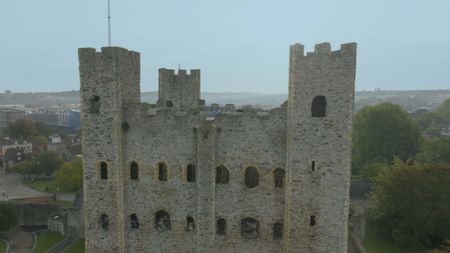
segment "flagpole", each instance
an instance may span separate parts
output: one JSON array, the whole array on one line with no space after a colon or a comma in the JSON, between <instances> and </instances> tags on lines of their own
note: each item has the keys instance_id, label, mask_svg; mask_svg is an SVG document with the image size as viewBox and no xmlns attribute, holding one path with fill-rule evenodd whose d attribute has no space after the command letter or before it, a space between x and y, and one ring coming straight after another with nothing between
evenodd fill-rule
<instances>
[{"instance_id":1,"label":"flagpole","mask_svg":"<svg viewBox=\"0 0 450 253\"><path fill-rule=\"evenodd\" d=\"M110 0L107 0L107 4L108 14L107 18L108 22L108 46L111 47L111 23L110 6Z\"/></svg>"}]
</instances>

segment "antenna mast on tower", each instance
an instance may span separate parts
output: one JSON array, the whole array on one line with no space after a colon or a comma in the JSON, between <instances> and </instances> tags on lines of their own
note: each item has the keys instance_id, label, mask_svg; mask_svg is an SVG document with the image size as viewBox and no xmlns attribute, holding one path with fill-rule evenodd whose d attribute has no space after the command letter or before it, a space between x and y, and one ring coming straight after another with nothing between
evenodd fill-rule
<instances>
[{"instance_id":1,"label":"antenna mast on tower","mask_svg":"<svg viewBox=\"0 0 450 253\"><path fill-rule=\"evenodd\" d=\"M108 46L111 47L111 23L110 6L110 0L107 0L107 8L108 14L107 18L108 24Z\"/></svg>"}]
</instances>

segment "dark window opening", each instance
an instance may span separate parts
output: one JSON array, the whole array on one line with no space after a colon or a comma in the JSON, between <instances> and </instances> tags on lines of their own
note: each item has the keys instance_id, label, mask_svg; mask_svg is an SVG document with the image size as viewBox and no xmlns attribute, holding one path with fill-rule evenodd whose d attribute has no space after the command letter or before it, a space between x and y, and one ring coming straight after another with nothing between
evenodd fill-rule
<instances>
[{"instance_id":1,"label":"dark window opening","mask_svg":"<svg viewBox=\"0 0 450 253\"><path fill-rule=\"evenodd\" d=\"M169 214L167 212L160 210L162 211L158 211L155 216L155 227L157 231L164 231L171 230L171 223Z\"/></svg>"},{"instance_id":2,"label":"dark window opening","mask_svg":"<svg viewBox=\"0 0 450 253\"><path fill-rule=\"evenodd\" d=\"M100 162L100 178L102 179L106 179L104 180L108 179L108 166L106 162Z\"/></svg>"},{"instance_id":3,"label":"dark window opening","mask_svg":"<svg viewBox=\"0 0 450 253\"><path fill-rule=\"evenodd\" d=\"M139 228L139 221L137 215L134 213L130 215L130 222L131 228L135 229Z\"/></svg>"},{"instance_id":4,"label":"dark window opening","mask_svg":"<svg viewBox=\"0 0 450 253\"><path fill-rule=\"evenodd\" d=\"M316 225L316 216L312 215L311 217L310 215L310 226L312 226Z\"/></svg>"},{"instance_id":5,"label":"dark window opening","mask_svg":"<svg viewBox=\"0 0 450 253\"><path fill-rule=\"evenodd\" d=\"M278 188L282 188L284 187L285 177L285 171L283 169L279 168L278 168L274 171L274 175L275 187Z\"/></svg>"},{"instance_id":6,"label":"dark window opening","mask_svg":"<svg viewBox=\"0 0 450 253\"><path fill-rule=\"evenodd\" d=\"M247 239L254 239L258 237L259 229L259 225L257 221L255 219L251 218L245 218L241 220L241 236Z\"/></svg>"},{"instance_id":7,"label":"dark window opening","mask_svg":"<svg viewBox=\"0 0 450 253\"><path fill-rule=\"evenodd\" d=\"M311 113L312 117L325 117L326 115L326 100L325 96L315 96L312 102Z\"/></svg>"},{"instance_id":8,"label":"dark window opening","mask_svg":"<svg viewBox=\"0 0 450 253\"><path fill-rule=\"evenodd\" d=\"M216 183L219 184L228 184L229 182L229 172L227 168L225 166L221 165L216 168Z\"/></svg>"},{"instance_id":9,"label":"dark window opening","mask_svg":"<svg viewBox=\"0 0 450 253\"><path fill-rule=\"evenodd\" d=\"M137 162L134 161L130 163L130 179L133 180L138 180L139 176L139 167Z\"/></svg>"},{"instance_id":10,"label":"dark window opening","mask_svg":"<svg viewBox=\"0 0 450 253\"><path fill-rule=\"evenodd\" d=\"M158 177L160 181L167 181L168 176L166 175L168 174L167 169L167 165L165 163L161 162L162 163L158 163L158 165L159 177Z\"/></svg>"},{"instance_id":11,"label":"dark window opening","mask_svg":"<svg viewBox=\"0 0 450 253\"><path fill-rule=\"evenodd\" d=\"M99 113L100 109L100 97L95 95L89 99L88 107L88 111L91 113Z\"/></svg>"},{"instance_id":12,"label":"dark window opening","mask_svg":"<svg viewBox=\"0 0 450 253\"><path fill-rule=\"evenodd\" d=\"M196 179L195 166L193 164L189 164L187 167L187 182L193 182L197 181L194 179Z\"/></svg>"},{"instance_id":13,"label":"dark window opening","mask_svg":"<svg viewBox=\"0 0 450 253\"><path fill-rule=\"evenodd\" d=\"M191 216L187 216L187 228L186 226L187 231L191 231L195 230L195 222L193 217Z\"/></svg>"},{"instance_id":14,"label":"dark window opening","mask_svg":"<svg viewBox=\"0 0 450 253\"><path fill-rule=\"evenodd\" d=\"M283 224L279 222L278 222L274 224L273 229L273 238L276 239L281 239L283 236Z\"/></svg>"},{"instance_id":15,"label":"dark window opening","mask_svg":"<svg viewBox=\"0 0 450 253\"><path fill-rule=\"evenodd\" d=\"M102 229L106 230L110 228L109 227L110 225L108 216L106 214L102 214L100 218L100 221Z\"/></svg>"},{"instance_id":16,"label":"dark window opening","mask_svg":"<svg viewBox=\"0 0 450 253\"><path fill-rule=\"evenodd\" d=\"M315 169L315 161L312 161L311 165L311 169L314 173Z\"/></svg>"},{"instance_id":17,"label":"dark window opening","mask_svg":"<svg viewBox=\"0 0 450 253\"><path fill-rule=\"evenodd\" d=\"M248 188L252 188L256 187L259 183L259 175L257 169L254 167L247 167L245 171L245 179L244 177L245 184Z\"/></svg>"},{"instance_id":18,"label":"dark window opening","mask_svg":"<svg viewBox=\"0 0 450 253\"><path fill-rule=\"evenodd\" d=\"M225 235L226 234L226 230L227 224L226 220L222 218L221 218L217 220L217 225L216 230L217 234L221 235Z\"/></svg>"},{"instance_id":19,"label":"dark window opening","mask_svg":"<svg viewBox=\"0 0 450 253\"><path fill-rule=\"evenodd\" d=\"M167 100L165 103L167 108L172 108L173 106L173 102L171 100Z\"/></svg>"}]
</instances>

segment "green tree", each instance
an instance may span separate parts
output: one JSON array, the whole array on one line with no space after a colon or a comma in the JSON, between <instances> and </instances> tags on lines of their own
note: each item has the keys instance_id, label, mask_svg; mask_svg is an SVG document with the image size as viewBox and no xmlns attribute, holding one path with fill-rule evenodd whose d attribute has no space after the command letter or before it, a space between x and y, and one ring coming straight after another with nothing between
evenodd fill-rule
<instances>
[{"instance_id":1,"label":"green tree","mask_svg":"<svg viewBox=\"0 0 450 253\"><path fill-rule=\"evenodd\" d=\"M450 237L450 164L444 164L408 165L397 158L390 169L381 171L376 178L375 183L375 188L371 196L372 205L369 214L371 219L376 222L381 230L398 242L403 244L414 245L415 250L421 244L431 247L438 247L445 239Z\"/></svg>"},{"instance_id":2,"label":"green tree","mask_svg":"<svg viewBox=\"0 0 450 253\"><path fill-rule=\"evenodd\" d=\"M450 163L450 139L445 137L422 137L420 148L418 153L416 156L416 161L423 163Z\"/></svg>"},{"instance_id":3,"label":"green tree","mask_svg":"<svg viewBox=\"0 0 450 253\"><path fill-rule=\"evenodd\" d=\"M19 120L9 124L6 129L6 133L10 136L9 137L22 139L29 140L34 136L38 135L38 132L36 128L34 123L31 121L23 119L19 119Z\"/></svg>"},{"instance_id":4,"label":"green tree","mask_svg":"<svg viewBox=\"0 0 450 253\"><path fill-rule=\"evenodd\" d=\"M74 192L78 190L82 187L83 183L83 175L82 160L80 157L69 162L63 163L59 169L54 172L55 182L58 187L63 191Z\"/></svg>"},{"instance_id":5,"label":"green tree","mask_svg":"<svg viewBox=\"0 0 450 253\"><path fill-rule=\"evenodd\" d=\"M436 114L439 118L440 123L449 124L450 124L450 99L446 99L441 105L436 108L435 112Z\"/></svg>"},{"instance_id":6,"label":"green tree","mask_svg":"<svg viewBox=\"0 0 450 253\"><path fill-rule=\"evenodd\" d=\"M19 119L14 122L9 124L5 130L5 134L6 134L10 137L20 139L28 140L28 141L32 140L33 137L41 136L45 136L45 138L49 135L50 131L50 129L44 124L40 122L33 122L29 120L23 119Z\"/></svg>"},{"instance_id":7,"label":"green tree","mask_svg":"<svg viewBox=\"0 0 450 253\"><path fill-rule=\"evenodd\" d=\"M33 166L33 162L29 160L25 160L16 164L11 168L12 172L18 173L24 176L26 176L32 174Z\"/></svg>"},{"instance_id":8,"label":"green tree","mask_svg":"<svg viewBox=\"0 0 450 253\"><path fill-rule=\"evenodd\" d=\"M33 169L35 173L33 174L40 174L51 175L55 170L59 168L62 162L61 158L59 156L56 152L52 151L43 151L38 154L38 155L35 161L34 167Z\"/></svg>"},{"instance_id":9,"label":"green tree","mask_svg":"<svg viewBox=\"0 0 450 253\"><path fill-rule=\"evenodd\" d=\"M368 180L372 180L377 176L380 171L384 169L388 169L388 165L386 163L377 161L373 161L375 162L370 162L365 164L362 168L360 173L363 179Z\"/></svg>"},{"instance_id":10,"label":"green tree","mask_svg":"<svg viewBox=\"0 0 450 253\"><path fill-rule=\"evenodd\" d=\"M17 211L15 205L11 204L12 203L1 202L0 205L0 232L2 231L6 231L12 228L17 224L18 220Z\"/></svg>"},{"instance_id":11,"label":"green tree","mask_svg":"<svg viewBox=\"0 0 450 253\"><path fill-rule=\"evenodd\" d=\"M392 162L395 156L399 156L402 160L406 160L412 157L416 154L418 148L420 135L417 127L407 112L397 105L386 103L381 104L366 106L355 115L353 125L353 168L354 172L359 172L364 165L371 162L384 162L382 161Z\"/></svg>"},{"instance_id":12,"label":"green tree","mask_svg":"<svg viewBox=\"0 0 450 253\"><path fill-rule=\"evenodd\" d=\"M427 128L431 126L434 121L436 117L435 113L430 111L428 111L418 115L413 118L416 123L420 129L420 131L425 131Z\"/></svg>"}]
</instances>

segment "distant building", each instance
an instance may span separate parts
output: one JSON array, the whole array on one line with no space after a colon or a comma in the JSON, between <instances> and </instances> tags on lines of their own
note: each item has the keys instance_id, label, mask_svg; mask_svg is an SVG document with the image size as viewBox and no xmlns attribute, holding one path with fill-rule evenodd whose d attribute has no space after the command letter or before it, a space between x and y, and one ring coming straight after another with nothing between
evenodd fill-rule
<instances>
[{"instance_id":1,"label":"distant building","mask_svg":"<svg viewBox=\"0 0 450 253\"><path fill-rule=\"evenodd\" d=\"M6 166L6 168L10 168L14 164L24 160L30 159L32 154L33 148L33 144L25 141L12 140L6 139L1 141L0 146L0 162L3 167L3 162Z\"/></svg>"},{"instance_id":2,"label":"distant building","mask_svg":"<svg viewBox=\"0 0 450 253\"><path fill-rule=\"evenodd\" d=\"M78 110L66 109L45 109L38 112L34 112L28 115L27 114L27 118L33 121L43 123L47 125L54 126L67 127L80 128L80 114Z\"/></svg>"},{"instance_id":3,"label":"distant building","mask_svg":"<svg viewBox=\"0 0 450 253\"><path fill-rule=\"evenodd\" d=\"M61 143L61 137L58 135L53 135L49 137L49 138L52 144L53 143Z\"/></svg>"},{"instance_id":4,"label":"distant building","mask_svg":"<svg viewBox=\"0 0 450 253\"><path fill-rule=\"evenodd\" d=\"M14 122L19 119L25 119L25 112L23 111L10 108L0 108L0 128L4 128L8 126L9 124Z\"/></svg>"}]
</instances>

